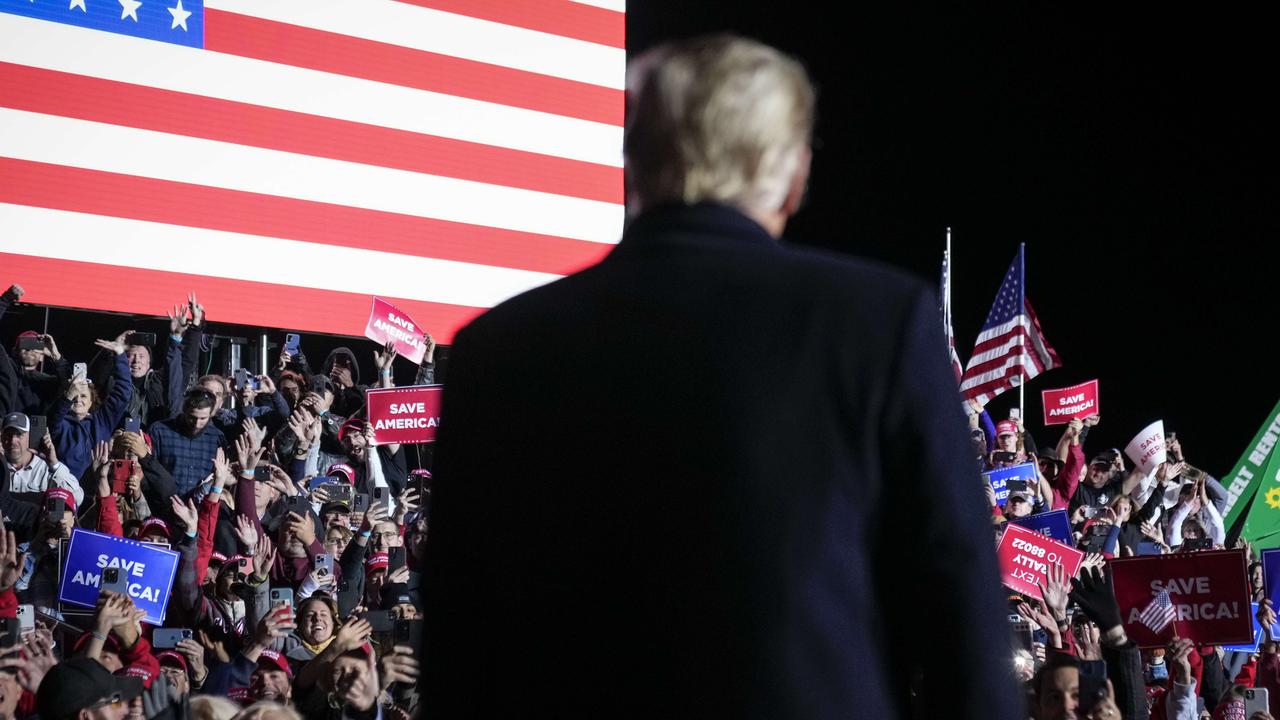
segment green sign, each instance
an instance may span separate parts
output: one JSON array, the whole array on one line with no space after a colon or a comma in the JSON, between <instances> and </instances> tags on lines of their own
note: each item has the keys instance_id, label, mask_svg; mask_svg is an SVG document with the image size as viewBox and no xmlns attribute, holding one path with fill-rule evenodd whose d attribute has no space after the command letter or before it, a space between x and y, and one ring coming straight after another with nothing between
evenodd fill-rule
<instances>
[{"instance_id":1,"label":"green sign","mask_svg":"<svg viewBox=\"0 0 1280 720\"><path fill-rule=\"evenodd\" d=\"M1231 527L1250 504L1250 500L1257 494L1265 473L1264 469L1280 436L1280 403L1276 404L1240 459L1229 474L1222 479L1228 493L1224 522L1227 528ZM1273 476L1269 476L1266 488L1280 487ZM1258 501L1262 502L1263 498L1259 496ZM1280 526L1271 531L1280 530Z\"/></svg>"},{"instance_id":2,"label":"green sign","mask_svg":"<svg viewBox=\"0 0 1280 720\"><path fill-rule=\"evenodd\" d=\"M1241 536L1252 542L1260 549L1280 546L1280 452L1271 452L1267 462L1260 475L1255 497L1245 521Z\"/></svg>"}]
</instances>

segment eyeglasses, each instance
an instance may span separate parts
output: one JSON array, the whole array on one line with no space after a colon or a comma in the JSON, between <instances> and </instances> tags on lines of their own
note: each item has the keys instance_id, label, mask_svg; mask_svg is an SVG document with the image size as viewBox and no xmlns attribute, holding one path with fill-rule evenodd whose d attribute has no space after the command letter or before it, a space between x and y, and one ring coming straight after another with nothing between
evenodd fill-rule
<instances>
[{"instance_id":1,"label":"eyeglasses","mask_svg":"<svg viewBox=\"0 0 1280 720\"><path fill-rule=\"evenodd\" d=\"M87 707L87 709L93 709L101 707L110 707L115 708L121 705L125 702L121 694L117 692L105 699L99 701Z\"/></svg>"}]
</instances>

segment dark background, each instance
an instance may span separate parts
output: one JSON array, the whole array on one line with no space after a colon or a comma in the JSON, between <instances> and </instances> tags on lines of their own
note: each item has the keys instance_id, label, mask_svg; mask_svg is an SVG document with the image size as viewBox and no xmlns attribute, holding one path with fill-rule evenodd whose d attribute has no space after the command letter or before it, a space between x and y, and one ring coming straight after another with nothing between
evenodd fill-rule
<instances>
[{"instance_id":1,"label":"dark background","mask_svg":"<svg viewBox=\"0 0 1280 720\"><path fill-rule=\"evenodd\" d=\"M1275 62L1263 15L1231 14L1206 6L1149 5L1131 9L1058 3L934 7L894 3L804 4L732 4L637 0L628 6L628 47L632 54L670 39L726 29L760 39L802 59L819 87L817 142L808 206L787 228L790 240L886 261L938 283L946 226L952 226L954 324L960 358L965 362L1019 242L1027 243L1027 294L1064 365L1029 382L1026 394L1028 425L1042 444L1055 442L1060 431L1040 427L1040 390L1099 378L1102 422L1090 436L1092 450L1124 445L1147 423L1161 418L1181 435L1189 461L1220 477L1230 470L1280 395L1270 340L1277 331L1270 246L1278 234L1275 117L1271 110ZM1004 417L1018 394L1010 390L990 404L994 418Z\"/></svg>"},{"instance_id":2,"label":"dark background","mask_svg":"<svg viewBox=\"0 0 1280 720\"><path fill-rule=\"evenodd\" d=\"M965 361L1019 241L1027 244L1028 295L1065 366L1032 380L1026 393L1029 426L1042 444L1054 442L1059 430L1040 427L1039 390L1100 378L1103 421L1091 436L1091 449L1123 445L1148 422L1160 418L1183 436L1190 461L1219 476L1229 471L1280 394L1270 341L1276 330L1271 246L1277 234L1276 117L1271 111L1275 63L1265 18L1196 6L1186 13L1155 5L1127 10L1059 4L868 8L862 3L835 6L797 3L735 4L634 0L628 10L628 45L636 53L665 40L726 29L759 38L803 59L819 87L818 141L808 205L787 230L790 240L889 262L937 283L946 226L953 227L953 308L958 350ZM163 333L163 322L54 309L48 327L72 354L84 352L93 336L107 336L131 326ZM370 378L372 342L311 335L303 343L315 365L337 344L351 345ZM43 325L44 309L18 307L0 328L0 338ZM253 328L221 326L213 308L214 332L252 338ZM993 416L1004 417L1016 391L992 402ZM414 369L400 360L396 380L410 383Z\"/></svg>"}]
</instances>

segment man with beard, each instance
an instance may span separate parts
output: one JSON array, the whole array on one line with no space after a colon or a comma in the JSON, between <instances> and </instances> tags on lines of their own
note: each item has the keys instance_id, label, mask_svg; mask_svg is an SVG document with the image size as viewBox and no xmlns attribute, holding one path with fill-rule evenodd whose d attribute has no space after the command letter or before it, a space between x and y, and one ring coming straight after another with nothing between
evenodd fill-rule
<instances>
[{"instance_id":1,"label":"man with beard","mask_svg":"<svg viewBox=\"0 0 1280 720\"><path fill-rule=\"evenodd\" d=\"M154 453L159 461L172 475L178 494L185 496L213 471L213 462L217 450L225 445L225 437L222 431L210 423L216 403L213 393L202 387L196 387L187 391L183 398L181 413L173 418L155 423L150 428Z\"/></svg>"}]
</instances>

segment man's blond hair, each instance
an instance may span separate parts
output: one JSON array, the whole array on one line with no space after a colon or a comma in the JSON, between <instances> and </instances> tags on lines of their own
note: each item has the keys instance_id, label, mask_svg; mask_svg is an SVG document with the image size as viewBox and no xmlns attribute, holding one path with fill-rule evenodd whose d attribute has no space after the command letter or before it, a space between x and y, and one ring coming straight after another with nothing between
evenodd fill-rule
<instances>
[{"instance_id":1,"label":"man's blond hair","mask_svg":"<svg viewBox=\"0 0 1280 720\"><path fill-rule=\"evenodd\" d=\"M641 55L628 66L628 118L624 145L628 182L628 199L633 211L666 203L722 202L749 211L774 211L784 202L796 171L808 151L814 119L815 91L801 63L762 43L731 35L714 35L664 45Z\"/></svg>"}]
</instances>

